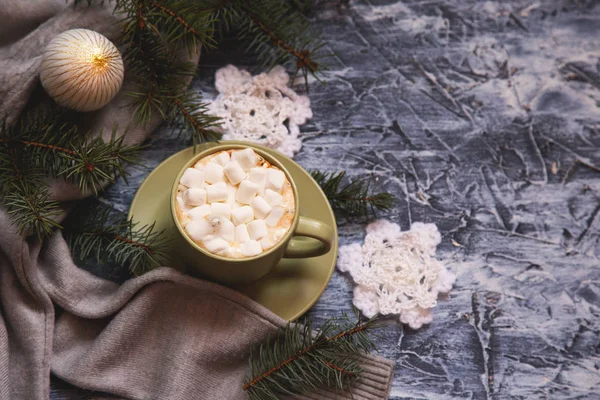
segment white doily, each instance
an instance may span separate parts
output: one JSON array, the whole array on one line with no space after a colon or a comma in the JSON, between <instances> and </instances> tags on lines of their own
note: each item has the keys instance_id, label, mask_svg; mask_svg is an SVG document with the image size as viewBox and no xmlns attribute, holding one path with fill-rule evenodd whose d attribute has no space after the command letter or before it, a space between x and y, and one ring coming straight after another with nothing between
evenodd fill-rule
<instances>
[{"instance_id":1,"label":"white doily","mask_svg":"<svg viewBox=\"0 0 600 400\"><path fill-rule=\"evenodd\" d=\"M290 157L300 150L301 144L299 127L312 117L309 97L298 94L287 86L289 78L283 67L277 66L267 73L263 73L253 77L249 72L237 69L234 65L229 65L216 71L216 88L219 94L209 107L211 113L222 118L222 124L220 130L223 134L223 139L255 142L277 150Z\"/></svg>"},{"instance_id":2,"label":"white doily","mask_svg":"<svg viewBox=\"0 0 600 400\"><path fill-rule=\"evenodd\" d=\"M438 293L449 293L456 278L435 258L436 247L442 239L435 224L414 223L409 231L401 232L399 225L383 220L378 220L368 225L364 245L357 243L340 247L339 251L338 270L345 272L349 272L356 284L353 303L367 318L378 314L399 314L399 320L415 330L432 321L431 309L437 304Z\"/></svg>"}]
</instances>

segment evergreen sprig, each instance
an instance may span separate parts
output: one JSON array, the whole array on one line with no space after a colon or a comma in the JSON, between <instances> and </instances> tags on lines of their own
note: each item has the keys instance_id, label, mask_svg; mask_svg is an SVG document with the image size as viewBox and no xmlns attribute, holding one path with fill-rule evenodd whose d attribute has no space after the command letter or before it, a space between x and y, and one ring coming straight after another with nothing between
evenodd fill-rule
<instances>
[{"instance_id":1,"label":"evergreen sprig","mask_svg":"<svg viewBox=\"0 0 600 400\"><path fill-rule=\"evenodd\" d=\"M263 61L263 65L270 68L277 64L294 63L296 68L292 82L300 71L308 88L308 74L319 80L322 72L326 69L322 61L329 56L323 52L325 44L319 34L312 29L310 22L299 10L298 1L262 1L254 2L247 0L239 0L233 4L239 8L239 12L231 14L238 17L232 21L239 29L239 36L249 41L248 49L255 52Z\"/></svg>"},{"instance_id":2,"label":"evergreen sprig","mask_svg":"<svg viewBox=\"0 0 600 400\"><path fill-rule=\"evenodd\" d=\"M219 118L209 114L207 103L203 102L200 95L192 92L182 92L177 96L172 96L171 100L174 105L166 117L167 122L172 126L174 131L179 135L183 135L186 132L190 132L193 146L208 141L215 141L220 139L222 135L211 129L219 125Z\"/></svg>"},{"instance_id":3,"label":"evergreen sprig","mask_svg":"<svg viewBox=\"0 0 600 400\"><path fill-rule=\"evenodd\" d=\"M51 232L53 228L61 226L56 222L56 217L61 213L57 203L50 200L46 181L48 177L65 179L75 184L84 192L90 191L97 193L104 184L115 182L118 177L126 179L128 173L124 166L136 163L135 157L141 147L124 144L123 137L117 137L114 131L109 141L105 141L99 137L94 138L81 134L74 123L69 122L65 112L53 108L48 110L36 109L22 114L17 121L9 125L4 121L0 126L0 196L21 233L30 229L40 238Z\"/></svg>"},{"instance_id":4,"label":"evergreen sprig","mask_svg":"<svg viewBox=\"0 0 600 400\"><path fill-rule=\"evenodd\" d=\"M378 326L376 317L362 323L360 320L352 321L346 314L326 320L319 329L314 332L312 320L308 320L302 324L289 324L274 336L270 338L257 349L251 349L250 360L250 374L242 388L248 393L250 400L276 400L283 396L305 394L320 388L328 388L340 391L349 389L351 383L359 377L362 371L358 356L376 349L369 331Z\"/></svg>"},{"instance_id":5,"label":"evergreen sprig","mask_svg":"<svg viewBox=\"0 0 600 400\"><path fill-rule=\"evenodd\" d=\"M45 176L64 178L78 185L82 191L92 190L96 194L101 188L103 184L115 182L118 177L126 179L128 173L124 167L129 164L137 164L136 155L142 147L135 145L125 145L123 136L117 137L115 129L108 141L80 133L74 123L65 121L65 114L58 109L44 110L37 109L23 114L16 123L9 126L5 122L0 129L0 145L4 146L4 154L9 154L10 150L20 152L20 162L27 164L27 174L23 174L23 178L33 179L35 177L40 180Z\"/></svg>"},{"instance_id":6,"label":"evergreen sprig","mask_svg":"<svg viewBox=\"0 0 600 400\"><path fill-rule=\"evenodd\" d=\"M395 196L390 193L385 192L375 193L371 190L373 185L373 180L369 178L365 178L352 181L343 184L346 171L326 173L316 170L311 172L311 175L323 190L333 209L352 216L365 217L372 215L376 215L377 211L386 211L392 208L395 202Z\"/></svg>"},{"instance_id":7,"label":"evergreen sprig","mask_svg":"<svg viewBox=\"0 0 600 400\"><path fill-rule=\"evenodd\" d=\"M201 1L161 0L152 0L147 2L148 6L148 11L146 15L146 21L149 28L161 36L167 43L180 45L192 52L199 50L201 48L208 49L215 48L217 44L215 37L217 19L211 6L211 2Z\"/></svg>"},{"instance_id":8,"label":"evergreen sprig","mask_svg":"<svg viewBox=\"0 0 600 400\"><path fill-rule=\"evenodd\" d=\"M75 258L83 262L89 257L94 257L96 262L113 263L128 267L131 273L137 275L144 273L153 268L166 265L168 250L168 241L163 233L155 230L154 224L141 226L126 218L108 207L90 207L84 204L70 216L70 221L77 221L66 225L64 234Z\"/></svg>"},{"instance_id":9,"label":"evergreen sprig","mask_svg":"<svg viewBox=\"0 0 600 400\"><path fill-rule=\"evenodd\" d=\"M21 233L30 229L40 238L51 232L53 228L57 226L56 218L61 213L57 203L49 200L47 185L41 179L42 171L26 159L22 147L11 146L8 142L2 140L2 133L7 130L5 121L0 129L0 197L13 221Z\"/></svg>"},{"instance_id":10,"label":"evergreen sprig","mask_svg":"<svg viewBox=\"0 0 600 400\"><path fill-rule=\"evenodd\" d=\"M122 17L123 34L120 41L126 49L123 56L129 67L136 89L129 92L134 108L134 122L144 125L148 124L156 112L168 122L179 135L186 133L194 144L205 141L217 139L221 136L208 129L218 124L218 118L209 115L206 111L206 105L198 95L189 92L184 82L196 73L196 64L181 60L183 51L188 51L189 55L212 48L216 45L215 34L215 15L202 2L166 0L146 0L126 1L122 0L116 3L114 12Z\"/></svg>"},{"instance_id":11,"label":"evergreen sprig","mask_svg":"<svg viewBox=\"0 0 600 400\"><path fill-rule=\"evenodd\" d=\"M56 220L62 213L57 202L49 200L48 188L42 184L35 185L25 181L19 180L6 186L7 192L3 197L9 214L21 233L30 229L40 240L51 233L55 227L59 229L60 225Z\"/></svg>"}]
</instances>

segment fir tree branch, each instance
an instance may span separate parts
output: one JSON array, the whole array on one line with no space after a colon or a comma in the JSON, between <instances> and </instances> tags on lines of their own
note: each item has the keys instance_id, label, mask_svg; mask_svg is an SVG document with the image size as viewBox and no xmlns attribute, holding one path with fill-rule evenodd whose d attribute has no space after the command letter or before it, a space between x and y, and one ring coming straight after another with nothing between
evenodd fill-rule
<instances>
[{"instance_id":1,"label":"fir tree branch","mask_svg":"<svg viewBox=\"0 0 600 400\"><path fill-rule=\"evenodd\" d=\"M201 36L200 32L199 32L195 29L179 15L170 9L163 5L153 0L152 5L153 6L160 9L167 14L173 18L182 25L183 25L185 29L197 36Z\"/></svg>"},{"instance_id":2,"label":"fir tree branch","mask_svg":"<svg viewBox=\"0 0 600 400\"><path fill-rule=\"evenodd\" d=\"M216 45L215 36L215 24L216 20L211 9L204 6L203 2L189 2L178 0L163 0L159 1L150 1L151 8L159 9L163 13L156 13L152 14L156 27L169 43L174 43L182 41L184 46L190 50L190 53L197 51L202 47L206 49L214 48Z\"/></svg>"},{"instance_id":3,"label":"fir tree branch","mask_svg":"<svg viewBox=\"0 0 600 400\"><path fill-rule=\"evenodd\" d=\"M201 96L189 92L178 95L173 95L172 100L173 104L175 105L166 120L178 131L178 136L187 131L191 138L194 146L202 142L219 140L222 135L209 128L219 126L220 118L212 116L208 113L208 104L203 102ZM184 122L178 125L178 121Z\"/></svg>"},{"instance_id":4,"label":"fir tree branch","mask_svg":"<svg viewBox=\"0 0 600 400\"><path fill-rule=\"evenodd\" d=\"M58 202L48 200L49 198L47 187L34 185L22 181L22 182L11 185L11 191L3 197L5 204L8 208L8 213L21 234L30 230L40 241L45 237L51 234L54 229L62 227L56 220L61 214Z\"/></svg>"},{"instance_id":5,"label":"fir tree branch","mask_svg":"<svg viewBox=\"0 0 600 400\"><path fill-rule=\"evenodd\" d=\"M83 262L89 257L94 257L96 262L113 263L128 267L131 273L137 275L142 274L154 268L165 265L168 252L168 240L164 237L163 232L155 232L154 224L141 226L126 218L108 207L91 207L86 203L74 211L65 224L65 236L75 258Z\"/></svg>"},{"instance_id":6,"label":"fir tree branch","mask_svg":"<svg viewBox=\"0 0 600 400\"><path fill-rule=\"evenodd\" d=\"M218 21L217 27L219 32L222 36L233 28L236 23L240 18L242 14L240 9L236 6L237 2L236 0L216 0L216 3L211 6L208 10L213 13L214 18Z\"/></svg>"},{"instance_id":7,"label":"fir tree branch","mask_svg":"<svg viewBox=\"0 0 600 400\"><path fill-rule=\"evenodd\" d=\"M58 203L49 200L48 190L46 184L40 180L41 172L28 163L28 159L23 157L23 153L4 142L0 144L0 196L13 222L21 234L30 231L40 239L51 233L54 228L60 227L56 219L61 213Z\"/></svg>"},{"instance_id":8,"label":"fir tree branch","mask_svg":"<svg viewBox=\"0 0 600 400\"><path fill-rule=\"evenodd\" d=\"M329 367L334 369L344 374L351 375L355 375L355 373L348 371L347 371L341 367L338 366L328 361L323 361L323 363Z\"/></svg>"},{"instance_id":9,"label":"fir tree branch","mask_svg":"<svg viewBox=\"0 0 600 400\"><path fill-rule=\"evenodd\" d=\"M296 65L298 69L308 69L312 73L316 73L319 64L310 57L310 51L307 49L301 50L297 50L292 46L282 39L265 25L256 15L250 13L250 18L254 21L263 32L272 39L274 44L290 54L296 58Z\"/></svg>"},{"instance_id":10,"label":"fir tree branch","mask_svg":"<svg viewBox=\"0 0 600 400\"><path fill-rule=\"evenodd\" d=\"M395 196L390 193L383 192L374 194L371 190L373 183L371 179L367 178L356 180L345 184L341 184L346 173L346 171L326 173L316 170L311 172L311 175L323 190L333 209L344 213L351 216L366 217L370 215L376 215L377 211L387 211L392 208L396 200Z\"/></svg>"},{"instance_id":11,"label":"fir tree branch","mask_svg":"<svg viewBox=\"0 0 600 400\"><path fill-rule=\"evenodd\" d=\"M44 180L48 177L61 178L76 184L84 192L90 190L97 193L103 185L113 182L119 177L126 179L128 174L125 167L136 163L136 156L141 147L124 145L124 137L116 137L116 130L112 135L110 140L106 142L101 137L89 138L79 133L76 124L66 121L68 116L62 110L53 108L49 110L32 110L25 113L9 127L4 121L0 127L0 192L14 220L18 225L21 232L31 229L41 238L60 226L54 219L61 213L57 203L50 200L47 185Z\"/></svg>"},{"instance_id":12,"label":"fir tree branch","mask_svg":"<svg viewBox=\"0 0 600 400\"><path fill-rule=\"evenodd\" d=\"M32 147L36 147L56 152L58 152L71 156L77 155L74 151L66 148L55 145L44 143L34 141L24 140L17 140L19 139L12 140L5 138L0 138L0 142L5 143L18 143L27 146Z\"/></svg>"},{"instance_id":13,"label":"fir tree branch","mask_svg":"<svg viewBox=\"0 0 600 400\"><path fill-rule=\"evenodd\" d=\"M357 356L375 349L367 331L376 327L376 319L353 322L344 314L341 318L333 318L325 322L315 335L310 319L303 325L290 323L273 338L269 339L259 347L258 353L251 351L250 360L250 374L242 389L247 391L250 399L277 399L284 395L299 395L323 387L345 390L362 372Z\"/></svg>"},{"instance_id":14,"label":"fir tree branch","mask_svg":"<svg viewBox=\"0 0 600 400\"><path fill-rule=\"evenodd\" d=\"M125 17L123 42L128 44L124 57L131 66L135 82L139 90L127 93L133 100L135 122L145 125L150 122L154 113L158 112L169 124L178 135L185 133L194 145L209 140L216 140L221 137L209 128L217 124L218 118L208 115L206 105L197 94L190 93L182 82L182 77L194 75L196 66L190 63L176 62L179 58L175 50L180 44L191 51L199 51L199 45L209 48L214 46L214 24L216 19L211 10L202 3L165 0L158 1L140 0L134 3L122 4L120 12Z\"/></svg>"},{"instance_id":15,"label":"fir tree branch","mask_svg":"<svg viewBox=\"0 0 600 400\"><path fill-rule=\"evenodd\" d=\"M271 67L279 63L285 63L293 60L296 68L292 82L294 82L297 73L301 71L307 87L309 74L319 80L322 73L325 69L322 61L317 61L328 57L320 52L325 44L318 34L314 33L308 20L297 9L294 5L284 1L274 1L252 2L245 0L239 0L233 4L240 9L239 16L236 21L241 30L241 37L250 39L249 49L256 51L260 58L264 60L264 64Z\"/></svg>"},{"instance_id":16,"label":"fir tree branch","mask_svg":"<svg viewBox=\"0 0 600 400\"><path fill-rule=\"evenodd\" d=\"M56 177L63 177L78 184L79 188L85 192L90 188L96 195L105 183L114 183L119 176L126 182L129 174L125 168L126 165L137 165L137 155L142 146L134 145L125 145L124 136L116 137L116 129L108 142L99 137L91 139L86 139L71 143L74 154L72 157L62 157L63 165L61 165Z\"/></svg>"},{"instance_id":17,"label":"fir tree branch","mask_svg":"<svg viewBox=\"0 0 600 400\"><path fill-rule=\"evenodd\" d=\"M91 190L96 194L105 183L114 183L119 176L126 180L128 173L124 167L128 164L136 164L136 154L143 147L134 145L124 145L124 136L116 137L116 129L113 133L110 140L106 143L101 137L91 138L80 134L74 124L64 123L58 117L48 112L26 113L14 124L10 127L5 126L0 132L0 142L21 150L23 156L36 166L39 174L60 178L64 178L78 185L81 190L85 192Z\"/></svg>"},{"instance_id":18,"label":"fir tree branch","mask_svg":"<svg viewBox=\"0 0 600 400\"><path fill-rule=\"evenodd\" d=\"M136 11L135 16L137 19L139 29L144 29L146 25L144 15L144 3L142 0L138 0L137 3Z\"/></svg>"},{"instance_id":19,"label":"fir tree branch","mask_svg":"<svg viewBox=\"0 0 600 400\"><path fill-rule=\"evenodd\" d=\"M114 1L117 2L122 0L73 0L74 7L75 7L81 3L85 2L89 6L91 6L93 4L98 4L102 5L106 2L110 2ZM69 1L70 0L65 0L65 3L68 3Z\"/></svg>"}]
</instances>

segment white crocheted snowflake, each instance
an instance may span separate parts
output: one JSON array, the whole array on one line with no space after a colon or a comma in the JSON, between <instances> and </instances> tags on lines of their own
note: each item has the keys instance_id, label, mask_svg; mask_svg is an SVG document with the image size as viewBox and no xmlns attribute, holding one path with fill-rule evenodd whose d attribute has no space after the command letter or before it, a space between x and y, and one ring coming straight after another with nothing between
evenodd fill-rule
<instances>
[{"instance_id":1,"label":"white crocheted snowflake","mask_svg":"<svg viewBox=\"0 0 600 400\"><path fill-rule=\"evenodd\" d=\"M301 144L299 127L312 117L309 97L298 94L287 86L289 78L283 67L277 66L267 73L263 73L253 77L249 72L239 69L231 64L216 71L216 88L219 94L209 107L211 113L222 118L221 131L225 140L238 140L255 142L277 150L290 157L300 150Z\"/></svg>"},{"instance_id":2,"label":"white crocheted snowflake","mask_svg":"<svg viewBox=\"0 0 600 400\"><path fill-rule=\"evenodd\" d=\"M357 243L341 247L339 251L338 270L345 272L349 272L356 284L353 303L367 318L379 314L398 314L401 322L407 324L415 330L432 321L431 308L437 305L438 293L446 293L450 291L456 277L446 269L435 257L436 248L442 239L435 224L414 223L409 231L402 232L398 225L385 220L379 220L368 225L364 245Z\"/></svg>"}]
</instances>

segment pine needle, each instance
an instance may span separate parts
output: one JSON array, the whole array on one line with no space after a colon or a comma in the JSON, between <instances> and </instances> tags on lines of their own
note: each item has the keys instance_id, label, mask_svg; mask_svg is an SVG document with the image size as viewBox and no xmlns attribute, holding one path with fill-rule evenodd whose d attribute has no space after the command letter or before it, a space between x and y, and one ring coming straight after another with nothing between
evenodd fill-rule
<instances>
[{"instance_id":1,"label":"pine needle","mask_svg":"<svg viewBox=\"0 0 600 400\"><path fill-rule=\"evenodd\" d=\"M50 201L46 181L46 177L61 178L75 184L84 192L90 190L96 194L105 184L115 182L119 177L126 180L128 173L125 166L137 164L136 156L141 146L125 145L122 137L116 137L116 130L112 135L110 140L106 142L99 137L90 139L79 133L74 123L65 121L67 114L59 109L42 110L38 109L26 112L9 127L4 121L0 126L0 197L8 208L10 214L22 233L31 230L41 239L51 233L53 229L61 226L55 220L60 213L57 202Z\"/></svg>"},{"instance_id":2,"label":"pine needle","mask_svg":"<svg viewBox=\"0 0 600 400\"><path fill-rule=\"evenodd\" d=\"M253 2L245 0L239 0L233 3L239 10L235 22L239 31L239 37L246 40L248 44L248 50L255 52L263 62L263 66L270 68L278 64L286 64L293 63L295 68L293 83L297 74L301 73L308 89L308 74L319 80L326 67L323 60L332 55L323 53L325 43L318 32L315 32L307 18L298 9L297 4L284 1L267 1Z\"/></svg>"},{"instance_id":3,"label":"pine needle","mask_svg":"<svg viewBox=\"0 0 600 400\"><path fill-rule=\"evenodd\" d=\"M132 274L139 275L157 267L164 266L167 260L168 248L168 241L161 232L155 231L154 224L141 226L126 218L109 207L91 207L86 203L74 211L67 222L64 234L75 258L82 262L92 256L96 262L113 263L127 267Z\"/></svg>"},{"instance_id":4,"label":"pine needle","mask_svg":"<svg viewBox=\"0 0 600 400\"><path fill-rule=\"evenodd\" d=\"M40 240L50 235L55 228L60 228L60 224L55 220L62 212L59 206L58 202L48 200L48 191L47 187L43 185L31 186L23 180L9 185L9 191L4 197L5 204L8 208L8 213L13 219L13 223L17 226L20 233L24 233L30 230Z\"/></svg>"},{"instance_id":5,"label":"pine needle","mask_svg":"<svg viewBox=\"0 0 600 400\"><path fill-rule=\"evenodd\" d=\"M189 92L183 80L195 75L196 65L180 61L181 56L178 52L180 48L187 48L190 56L201 49L207 50L216 47L215 26L217 18L212 7L202 2L163 0L159 1L142 0L137 2L131 1L122 1L116 5L115 12L122 16L123 34L120 42L126 46L124 58L127 62L137 89L126 93L131 97L134 108L134 122L146 126L157 112L173 128L172 132L180 136L184 133L193 144L220 139L220 135L209 128L218 125L219 118L207 114L207 106L198 94Z\"/></svg>"},{"instance_id":6,"label":"pine needle","mask_svg":"<svg viewBox=\"0 0 600 400\"><path fill-rule=\"evenodd\" d=\"M223 136L211 128L219 126L220 118L212 116L208 112L208 103L204 103L200 95L189 92L183 92L178 95L172 96L172 102L174 105L166 119L179 136L187 132L191 137L193 146L205 142L218 140Z\"/></svg>"},{"instance_id":7,"label":"pine needle","mask_svg":"<svg viewBox=\"0 0 600 400\"><path fill-rule=\"evenodd\" d=\"M251 349L250 360L250 373L243 387L251 400L279 399L283 396L291 396L308 393L324 387L339 391L348 390L352 382L359 378L362 370L358 357L375 349L375 346L369 335L370 330L377 327L376 318L363 322L350 320L344 313L342 317L329 319L317 331L313 330L313 322L309 320L302 324L289 324L279 332L256 349Z\"/></svg>"},{"instance_id":8,"label":"pine needle","mask_svg":"<svg viewBox=\"0 0 600 400\"><path fill-rule=\"evenodd\" d=\"M311 175L322 189L334 210L340 211L350 216L365 217L377 215L377 211L387 211L391 209L395 203L396 199L394 195L386 192L374 193L371 189L373 185L373 180L369 178L360 179L343 184L346 171L326 173L317 170L313 170Z\"/></svg>"}]
</instances>

